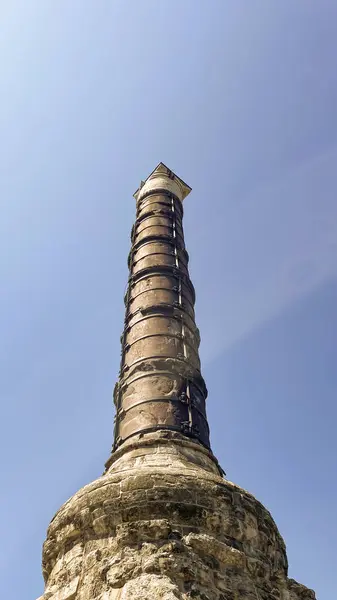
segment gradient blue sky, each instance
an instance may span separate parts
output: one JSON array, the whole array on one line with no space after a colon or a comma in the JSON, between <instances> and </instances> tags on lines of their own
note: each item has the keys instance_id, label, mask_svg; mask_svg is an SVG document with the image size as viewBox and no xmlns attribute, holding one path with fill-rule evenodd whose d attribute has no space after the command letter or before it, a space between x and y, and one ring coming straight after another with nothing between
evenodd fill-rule
<instances>
[{"instance_id":1,"label":"gradient blue sky","mask_svg":"<svg viewBox=\"0 0 337 600\"><path fill-rule=\"evenodd\" d=\"M0 65L0 194L2 206L0 223L1 337L0 354L2 491L1 495L0 596L7 600L34 599L42 593L41 548L47 526L58 507L81 486L100 475L111 448L113 423L112 390L118 372L129 237L135 209L132 193L160 160L164 162L194 188L185 205L185 231L192 279L197 291L197 321L201 331L203 371L209 388L208 410L214 451L231 479L253 492L271 511L287 543L291 576L315 589L319 600L332 600L336 592L336 535L337 249L337 69L337 3L333 0L53 0L13 0L1 2Z\"/></svg>"}]
</instances>

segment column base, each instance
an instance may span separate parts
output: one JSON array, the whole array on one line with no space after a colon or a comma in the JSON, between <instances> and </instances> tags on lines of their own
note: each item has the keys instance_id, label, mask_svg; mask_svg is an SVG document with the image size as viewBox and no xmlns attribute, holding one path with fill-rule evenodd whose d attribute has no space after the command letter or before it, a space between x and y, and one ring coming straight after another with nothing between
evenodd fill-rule
<instances>
[{"instance_id":1,"label":"column base","mask_svg":"<svg viewBox=\"0 0 337 600\"><path fill-rule=\"evenodd\" d=\"M239 600L315 600L315 593L287 578L287 559L284 543L270 514L251 494L220 476L218 466L213 456L202 446L178 437L166 438L157 433L146 439L134 440L121 448L108 460L106 474L83 488L62 506L50 524L43 552L43 565L46 587L42 600Z\"/></svg>"}]
</instances>

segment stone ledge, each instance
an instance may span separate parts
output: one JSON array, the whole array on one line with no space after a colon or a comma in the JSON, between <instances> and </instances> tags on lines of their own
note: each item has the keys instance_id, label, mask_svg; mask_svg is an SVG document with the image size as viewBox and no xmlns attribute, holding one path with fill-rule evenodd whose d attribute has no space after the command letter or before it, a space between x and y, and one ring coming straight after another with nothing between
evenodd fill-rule
<instances>
[{"instance_id":1,"label":"stone ledge","mask_svg":"<svg viewBox=\"0 0 337 600\"><path fill-rule=\"evenodd\" d=\"M180 433L171 431L159 430L160 431L137 435L124 442L122 446L114 451L106 462L104 474L108 473L120 460L126 456L127 461L134 456L144 456L144 450L148 450L146 454L160 452L161 446L167 446L176 447L185 453L192 450L192 457L189 453L189 458L192 464L196 464L217 475L223 476L224 472L212 452L206 448L198 441L194 441Z\"/></svg>"}]
</instances>

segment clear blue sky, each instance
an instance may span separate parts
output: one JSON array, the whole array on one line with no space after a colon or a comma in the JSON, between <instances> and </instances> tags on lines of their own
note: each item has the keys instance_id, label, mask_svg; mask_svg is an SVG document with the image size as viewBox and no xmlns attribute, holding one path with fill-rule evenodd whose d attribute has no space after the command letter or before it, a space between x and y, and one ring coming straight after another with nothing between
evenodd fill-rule
<instances>
[{"instance_id":1,"label":"clear blue sky","mask_svg":"<svg viewBox=\"0 0 337 600\"><path fill-rule=\"evenodd\" d=\"M7 600L34 599L42 593L41 548L48 523L59 506L81 486L100 475L111 448L113 423L112 390L118 373L129 238L135 209L132 193L160 160L164 162L194 188L185 205L185 232L192 278L197 292L197 321L201 331L203 371L209 388L208 410L213 448L229 478L251 491L270 509L287 543L291 576L315 589L319 600L332 600L336 592L336 526L337 264L337 69L337 3L333 0L56 0L10 0L1 3L0 63L0 193L2 209L0 223L0 351L2 492L1 497L0 596Z\"/></svg>"}]
</instances>

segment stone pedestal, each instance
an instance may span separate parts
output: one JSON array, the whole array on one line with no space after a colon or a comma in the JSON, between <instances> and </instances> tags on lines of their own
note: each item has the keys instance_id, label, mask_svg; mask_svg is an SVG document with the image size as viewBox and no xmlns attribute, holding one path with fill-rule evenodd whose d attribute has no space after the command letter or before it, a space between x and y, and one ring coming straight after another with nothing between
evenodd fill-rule
<instances>
[{"instance_id":1,"label":"stone pedestal","mask_svg":"<svg viewBox=\"0 0 337 600\"><path fill-rule=\"evenodd\" d=\"M287 561L284 543L270 514L251 494L222 477L212 454L201 445L172 432L158 432L134 438L113 454L105 475L83 488L62 506L50 524L43 552L43 568L46 586L42 600L209 600L315 600L314 592L287 578Z\"/></svg>"}]
</instances>

